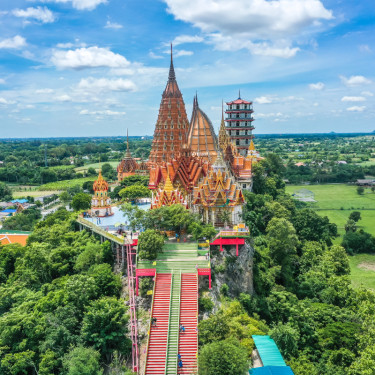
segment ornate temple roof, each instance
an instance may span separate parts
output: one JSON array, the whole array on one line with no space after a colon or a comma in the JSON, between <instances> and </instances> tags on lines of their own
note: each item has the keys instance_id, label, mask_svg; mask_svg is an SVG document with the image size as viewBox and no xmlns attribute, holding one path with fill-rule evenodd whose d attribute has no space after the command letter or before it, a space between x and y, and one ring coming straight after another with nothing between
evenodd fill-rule
<instances>
[{"instance_id":1,"label":"ornate temple roof","mask_svg":"<svg viewBox=\"0 0 375 375\"><path fill-rule=\"evenodd\" d=\"M233 159L233 169L235 174L237 178L244 180L249 180L252 175L252 168L254 164L263 159L256 150L254 145L253 140L251 140L246 157L240 154L236 154Z\"/></svg>"},{"instance_id":2,"label":"ornate temple roof","mask_svg":"<svg viewBox=\"0 0 375 375\"><path fill-rule=\"evenodd\" d=\"M94 182L93 187L94 192L98 192L107 191L108 189L108 184L104 179L101 172L101 168L99 171L98 179Z\"/></svg>"},{"instance_id":3,"label":"ornate temple roof","mask_svg":"<svg viewBox=\"0 0 375 375\"><path fill-rule=\"evenodd\" d=\"M187 192L191 192L200 179L202 177L206 175L209 167L208 163L201 159L195 156L192 156L190 150L186 148L182 148L180 154L177 158L173 159L168 162L163 162L158 165L154 165L150 170L149 189L156 189L161 183L163 184L167 179L168 174L171 180L174 185L179 185Z\"/></svg>"},{"instance_id":4,"label":"ornate temple roof","mask_svg":"<svg viewBox=\"0 0 375 375\"><path fill-rule=\"evenodd\" d=\"M189 125L183 98L178 86L176 79L173 63L172 46L171 47L171 58L169 74L167 84L162 96L158 117L155 128L153 141L149 161L156 164L169 161L178 156L181 151L182 145L186 144Z\"/></svg>"},{"instance_id":5,"label":"ornate temple roof","mask_svg":"<svg viewBox=\"0 0 375 375\"><path fill-rule=\"evenodd\" d=\"M155 208L159 208L163 206L169 206L173 204L181 204L187 208L188 208L188 204L186 199L182 192L177 188L174 187L170 178L169 173L168 173L164 187L158 189L155 194L154 198L151 205L151 209Z\"/></svg>"},{"instance_id":6,"label":"ornate temple roof","mask_svg":"<svg viewBox=\"0 0 375 375\"><path fill-rule=\"evenodd\" d=\"M119 176L125 176L134 173L139 168L138 164L132 156L129 149L128 134L128 130L127 132L127 149L125 155L125 156L120 162L117 167L117 171Z\"/></svg>"},{"instance_id":7,"label":"ornate temple roof","mask_svg":"<svg viewBox=\"0 0 375 375\"><path fill-rule=\"evenodd\" d=\"M207 207L211 206L218 207L224 207L229 206L229 207L241 205L244 203L244 198L240 189L231 176L225 164L220 155L209 173L199 185L194 188L193 197L193 204L199 204Z\"/></svg>"},{"instance_id":8,"label":"ornate temple roof","mask_svg":"<svg viewBox=\"0 0 375 375\"><path fill-rule=\"evenodd\" d=\"M213 127L211 122L205 113L199 108L197 96L194 96L193 109L190 125L188 136L188 146L191 150L193 156L194 155L200 157L206 161L213 163L217 156L217 138Z\"/></svg>"},{"instance_id":9,"label":"ornate temple roof","mask_svg":"<svg viewBox=\"0 0 375 375\"><path fill-rule=\"evenodd\" d=\"M250 101L243 100L241 97L240 91L239 90L239 95L238 99L234 100L235 101L226 102L227 105L238 104L252 104L252 102Z\"/></svg>"}]
</instances>

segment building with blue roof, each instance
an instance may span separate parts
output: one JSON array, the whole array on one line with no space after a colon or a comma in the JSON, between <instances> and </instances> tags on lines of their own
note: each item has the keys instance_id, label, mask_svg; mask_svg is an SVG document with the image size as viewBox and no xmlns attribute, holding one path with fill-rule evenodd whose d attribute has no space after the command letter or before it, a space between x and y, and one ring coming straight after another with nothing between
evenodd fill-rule
<instances>
[{"instance_id":1,"label":"building with blue roof","mask_svg":"<svg viewBox=\"0 0 375 375\"><path fill-rule=\"evenodd\" d=\"M259 359L262 366L260 367L256 367L250 370L248 374L255 375L293 375L291 368L287 366L276 344L270 336L254 335L252 337L254 341Z\"/></svg>"}]
</instances>

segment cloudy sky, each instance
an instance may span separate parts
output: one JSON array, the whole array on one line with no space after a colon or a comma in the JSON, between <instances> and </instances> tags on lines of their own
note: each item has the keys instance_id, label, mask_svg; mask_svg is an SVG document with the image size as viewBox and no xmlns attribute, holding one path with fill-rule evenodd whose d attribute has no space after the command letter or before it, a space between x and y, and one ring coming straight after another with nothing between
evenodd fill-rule
<instances>
[{"instance_id":1,"label":"cloudy sky","mask_svg":"<svg viewBox=\"0 0 375 375\"><path fill-rule=\"evenodd\" d=\"M255 133L350 132L375 130L375 6L373 0L51 0L0 0L0 137L100 136L124 135L128 127L130 135L152 135L163 90L167 79L169 63L169 43L173 41L176 75L190 117L193 96L197 90L200 106L218 129L221 115L221 101L237 99L240 88L242 98L254 101Z\"/></svg>"}]
</instances>

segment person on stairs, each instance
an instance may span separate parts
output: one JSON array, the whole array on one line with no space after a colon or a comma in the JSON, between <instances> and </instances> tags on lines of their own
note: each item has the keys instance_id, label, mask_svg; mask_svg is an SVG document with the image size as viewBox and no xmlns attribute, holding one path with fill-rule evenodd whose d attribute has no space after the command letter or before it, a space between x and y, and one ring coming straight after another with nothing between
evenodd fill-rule
<instances>
[{"instance_id":1,"label":"person on stairs","mask_svg":"<svg viewBox=\"0 0 375 375\"><path fill-rule=\"evenodd\" d=\"M157 326L156 321L157 323L157 320L154 316L151 320L151 326L155 326L156 327Z\"/></svg>"},{"instance_id":2,"label":"person on stairs","mask_svg":"<svg viewBox=\"0 0 375 375\"><path fill-rule=\"evenodd\" d=\"M185 332L185 327L181 324L180 323L180 327L179 331L181 332Z\"/></svg>"},{"instance_id":3,"label":"person on stairs","mask_svg":"<svg viewBox=\"0 0 375 375\"><path fill-rule=\"evenodd\" d=\"M181 368L183 368L183 363L181 359L180 359L178 363L178 367Z\"/></svg>"}]
</instances>

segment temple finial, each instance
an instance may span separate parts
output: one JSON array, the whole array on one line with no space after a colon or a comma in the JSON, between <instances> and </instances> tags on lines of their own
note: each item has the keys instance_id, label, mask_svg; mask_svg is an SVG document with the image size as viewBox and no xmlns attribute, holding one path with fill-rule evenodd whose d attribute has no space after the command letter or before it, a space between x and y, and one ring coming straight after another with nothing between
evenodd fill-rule
<instances>
[{"instance_id":1,"label":"temple finial","mask_svg":"<svg viewBox=\"0 0 375 375\"><path fill-rule=\"evenodd\" d=\"M129 147L128 134L128 128L127 130L127 151L129 151Z\"/></svg>"},{"instance_id":2,"label":"temple finial","mask_svg":"<svg viewBox=\"0 0 375 375\"><path fill-rule=\"evenodd\" d=\"M197 90L196 92L196 97L195 95L196 101L196 105L198 108L198 103Z\"/></svg>"},{"instance_id":3,"label":"temple finial","mask_svg":"<svg viewBox=\"0 0 375 375\"><path fill-rule=\"evenodd\" d=\"M239 91L239 95L238 99L241 99L240 88Z\"/></svg>"},{"instance_id":4,"label":"temple finial","mask_svg":"<svg viewBox=\"0 0 375 375\"><path fill-rule=\"evenodd\" d=\"M223 99L222 100L222 122L224 122L224 112Z\"/></svg>"},{"instance_id":5,"label":"temple finial","mask_svg":"<svg viewBox=\"0 0 375 375\"><path fill-rule=\"evenodd\" d=\"M174 70L173 61L173 47L171 42L171 58L169 74L169 80L174 80L176 79Z\"/></svg>"}]
</instances>

